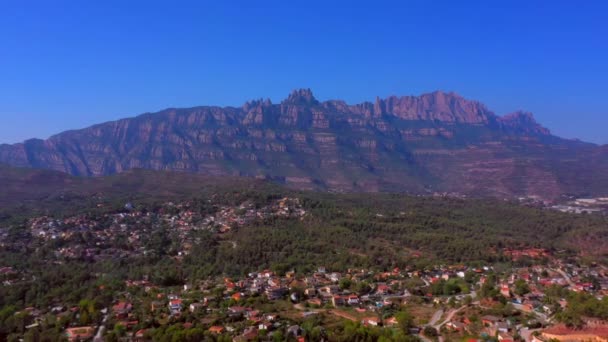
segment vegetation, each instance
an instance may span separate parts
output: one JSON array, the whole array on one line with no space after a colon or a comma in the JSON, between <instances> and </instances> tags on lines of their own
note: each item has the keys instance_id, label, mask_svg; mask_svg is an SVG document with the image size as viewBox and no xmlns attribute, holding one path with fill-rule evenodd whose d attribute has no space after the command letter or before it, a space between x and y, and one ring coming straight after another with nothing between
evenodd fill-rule
<instances>
[{"instance_id":1,"label":"vegetation","mask_svg":"<svg viewBox=\"0 0 608 342\"><path fill-rule=\"evenodd\" d=\"M478 265L513 261L502 252L509 248L536 247L557 251L563 255L574 254L580 246L573 244L573 237L584 237L605 231L606 217L591 215L571 215L491 200L415 197L393 194L336 194L297 192L262 182L214 183L210 181L187 189L188 182L165 191L151 182L144 173L135 174L144 178L136 187L124 185L120 178L93 186L73 188L73 192L50 195L35 201L23 201L0 209L0 234L3 246L0 250L0 266L11 266L21 277L12 286L0 286L0 340L26 335L26 326L34 323L21 309L29 306L45 308L60 304L79 308L78 320L83 325L99 321L102 308L110 307L115 299L114 294L126 290L124 281L128 279L147 279L161 286L179 286L221 275L240 275L266 268L281 274L293 269L300 274L309 273L321 265L333 270L360 268L383 271L414 266L419 269L437 262L462 263ZM97 223L95 231L102 231L114 223L106 215L136 211L151 217L150 225L139 226L135 221L128 224L142 231L141 242L146 254L137 254L126 236L116 235L102 247L116 252L114 256L100 260L79 256L70 258L57 256L57 251L64 247L86 245L92 232L81 232L43 243L27 229L29 218L45 215L62 219L76 215ZM237 207L247 201L258 211L286 196L297 198L306 214L301 217L266 216L243 225L236 225L222 234L204 230L191 231L187 237L193 243L187 255L180 255L183 245L180 234L158 218L164 215L180 214L178 207L167 205L167 201L187 202L189 210L203 217L216 213L223 207ZM333 331L335 341L412 340L407 331L413 326L411 314L401 312L396 315L400 329L386 331L353 323L342 323ZM608 319L608 301L580 294L571 294L568 307L556 316L570 325L580 325L582 315ZM472 275L467 274L464 279L440 280L428 288L433 295L468 294ZM49 314L36 329L29 329L27 333L59 337L68 322L75 318L67 311L65 321ZM504 300L495 287L496 279L491 277L479 292L479 296ZM371 290L366 282L353 283L344 278L338 286L364 294ZM177 340L198 340L209 337L199 330L193 329ZM521 296L531 290L524 282L517 282L513 292ZM121 337L121 327L110 328L109 339ZM324 333L312 324L308 333L318 337ZM173 333L158 328L156 340ZM124 209L127 202L134 203L134 209ZM592 254L591 259L605 256ZM412 288L418 284L404 284ZM525 265L526 259L517 262Z\"/></svg>"}]
</instances>

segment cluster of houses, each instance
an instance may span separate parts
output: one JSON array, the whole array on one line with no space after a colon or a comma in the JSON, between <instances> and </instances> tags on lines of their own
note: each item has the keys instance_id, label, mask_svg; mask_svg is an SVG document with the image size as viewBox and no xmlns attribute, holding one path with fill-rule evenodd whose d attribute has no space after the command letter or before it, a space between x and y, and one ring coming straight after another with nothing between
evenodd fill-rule
<instances>
[{"instance_id":1,"label":"cluster of houses","mask_svg":"<svg viewBox=\"0 0 608 342\"><path fill-rule=\"evenodd\" d=\"M169 316L179 317L184 313L199 314L203 317L216 314L223 310L216 305L210 305L218 299L209 294L214 287L223 289L221 300L232 305L225 307L227 322L209 321L208 331L219 334L227 333L235 336L235 340L250 340L258 335L259 331L272 332L279 329L288 329L296 337L302 337L300 327L291 319L287 319L273 312L264 312L248 304L246 299L263 297L267 302L280 301L289 301L298 317L305 317L316 314L324 310L344 319L355 320L366 326L394 326L398 323L395 317L382 317L381 313L383 308L403 305L411 295L407 290L403 289L403 280L412 277L423 277L422 285L441 279L463 276L464 265L452 268L439 269L427 272L415 271L402 271L397 268L389 272L374 272L367 270L349 270L343 273L337 272L328 272L323 266L311 274L299 275L292 271L280 276L269 270L249 273L247 277L236 280L225 278L211 282L207 281L197 285L191 284L184 285L179 296L173 293L163 294L163 289L144 280L128 280L125 286L142 288L146 293L156 294L150 308L154 312L161 310L167 312ZM117 321L128 329L136 326L137 322L130 319L129 313L134 308L130 302L119 301L112 310ZM365 282L370 285L359 292L343 285L342 279L347 279L351 283ZM191 294L200 291L208 295L195 300L191 299ZM233 323L244 319L248 324L239 328ZM134 336L145 332L140 329L131 331ZM348 312L356 312L356 317Z\"/></svg>"},{"instance_id":2,"label":"cluster of houses","mask_svg":"<svg viewBox=\"0 0 608 342\"><path fill-rule=\"evenodd\" d=\"M250 200L234 206L216 206L213 213L201 214L193 211L189 202L176 204L169 202L156 212L140 211L129 202L121 212L105 214L102 219L81 215L58 219L46 216L33 218L28 221L27 228L31 236L43 241L60 240L73 242L56 249L57 257L89 259L93 261L124 257L146 255L145 241L155 229L164 225L168 226L173 237L178 240L181 247L179 255L187 254L195 241L192 237L192 231L205 230L220 234L229 231L234 227L247 224L255 220L276 217L302 218L306 213L298 198L285 198L276 200L261 208L256 208ZM117 241L118 237L127 241Z\"/></svg>"},{"instance_id":3,"label":"cluster of houses","mask_svg":"<svg viewBox=\"0 0 608 342\"><path fill-rule=\"evenodd\" d=\"M580 198L574 199L564 204L560 204L554 205L551 208L558 211L570 213L580 214L585 213L589 214L596 213L608 213L608 197L600 197L598 198Z\"/></svg>"},{"instance_id":4,"label":"cluster of houses","mask_svg":"<svg viewBox=\"0 0 608 342\"><path fill-rule=\"evenodd\" d=\"M181 288L159 286L146 280L126 280L125 293L117 294L115 303L104 313L114 325L122 325L133 340L145 340L152 326L146 326L138 309L145 305L145 311L164 319L169 323L180 322L184 327L203 326L210 334L228 334L238 341L254 340L263 332L267 334L279 331L303 340L303 332L298 320L322 313L372 326L392 327L398 324L394 315L384 315L387 308L398 308L413 303L413 297L422 298L421 305L445 307L451 302L464 307L465 296L471 296L470 305L488 309L495 304L492 299L478 297L479 290L485 285L494 268L453 265L429 267L425 269L395 269L379 272L365 269L329 271L322 267L308 274L297 274L293 270L280 275L268 270L250 273L241 279L219 278L185 285ZM27 227L30 236L42 241L64 240L55 251L56 258L78 258L94 261L147 255L146 240L153 230L163 225L168 227L181 248L180 254L187 254L195 239L191 233L200 230L221 234L256 220L272 217L303 218L306 214L298 198L282 198L260 208L248 201L232 206L217 206L209 213L202 214L193 210L190 203L167 203L157 212L141 211L129 203L122 212L105 214L101 220L82 215L58 219L45 216L28 220ZM608 269L599 265L581 266L563 261L542 249L506 249L500 252L516 261L526 258L543 260L543 264L509 270L500 276L494 286L516 311L533 316L542 326L551 326L537 335L528 334L525 340L547 340L567 335L565 328L554 324L551 318L557 308L546 303L544 290L549 286L559 286L575 292L588 292L601 298L608 295ZM444 321L431 324L455 334L479 334L496 338L500 341L513 341L516 335L525 336L522 325L513 324L506 316L484 314L480 317L482 330L472 330L473 322L465 315L453 315ZM50 309L24 308L35 319L33 324L39 324L45 312L61 317L77 316L80 308L61 303ZM431 294L432 285L451 280L469 283L469 289L455 295ZM99 326L80 326L75 319L64 332L69 340L86 340L92 338ZM22 271L0 264L1 286L12 286L16 281L27 280ZM261 297L265 303L288 302L291 312L264 311L257 304ZM601 333L607 325L593 321L589 326L597 341L601 341ZM405 284L416 279L415 293ZM569 305L564 298L556 304L563 308ZM145 295L125 295L131 292Z\"/></svg>"},{"instance_id":5,"label":"cluster of houses","mask_svg":"<svg viewBox=\"0 0 608 342\"><path fill-rule=\"evenodd\" d=\"M292 271L280 275L268 270L253 272L240 279L218 278L184 285L179 288L158 286L147 280L125 280L125 291L118 293L114 304L104 312L112 324L123 326L132 340L146 341L153 326L146 326L142 310L171 322L180 322L185 329L195 326L204 328L208 333L229 335L237 341L255 340L262 332L266 335L278 332L291 334L296 338L302 338L301 320L311 315L330 314L342 319L356 321L366 326L391 328L397 325L396 316L384 315L387 308L396 309L415 302L414 297L424 300L418 304L454 311L462 310L463 315L455 314L442 322L428 323L446 334L497 337L499 341L514 341L516 336L524 336L527 341L546 341L560 334L572 337L573 332L552 321L553 308L543 300L545 287L555 285L574 291L585 291L603 298L608 292L608 270L600 266L577 266L552 258L550 264L517 268L501 274L492 285L517 312L533 318L544 328L534 335L521 323L514 324L508 317L483 313L475 323L466 312L472 308L481 312L498 304L493 298L480 298L479 292L494 273L492 267L440 266L422 270L396 268L385 273L362 269L331 272L322 267L310 274L297 274ZM452 296L431 295L428 289L438 282L471 277L471 293ZM79 326L76 318L64 332L69 340L85 340L91 338L97 330L98 326ZM78 317L79 308L59 305L48 311L60 317ZM599 335L608 325L596 322L585 333ZM263 303L284 302L282 311L264 309ZM409 279L417 279L416 295L410 293L404 284ZM48 310L27 308L29 314L40 319ZM6 275L16 273L11 267L0 267L0 273ZM466 305L462 295L472 296L472 300ZM565 307L569 304L563 298L557 305ZM448 302L455 299L456 305L449 309ZM591 277L596 280L592 282L585 281ZM412 333L420 333L422 326Z\"/></svg>"}]
</instances>

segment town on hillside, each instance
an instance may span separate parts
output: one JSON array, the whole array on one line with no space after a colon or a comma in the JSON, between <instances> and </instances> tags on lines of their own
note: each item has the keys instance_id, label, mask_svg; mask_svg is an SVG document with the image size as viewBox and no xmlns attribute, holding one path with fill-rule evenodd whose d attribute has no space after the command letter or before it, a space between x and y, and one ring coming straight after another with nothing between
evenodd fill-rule
<instances>
[{"instance_id":1,"label":"town on hillside","mask_svg":"<svg viewBox=\"0 0 608 342\"><path fill-rule=\"evenodd\" d=\"M42 215L27 219L24 232L7 229L0 230L0 246L6 250L32 250L40 256L39 264L59 270L48 274L35 272L5 258L0 266L0 291L20 299L0 310L0 330L8 340L129 341L493 341L608 341L608 268L602 264L564 251L533 247L494 247L493 253L500 256L495 263L446 263L440 261L408 264L388 268L323 266L322 261L313 269L297 269L278 264L232 276L209 273L196 278L180 278L179 274L193 255L206 252L193 247L203 243L215 243L226 249L238 249L240 242L231 240L231 232L259 220L287 219L295 223L310 215L298 197L274 198L264 205L248 201L232 204L213 205L213 210L208 210L211 200L199 204L165 202L154 210L141 209L127 202L122 210L63 216ZM58 285L52 277L74 271L74 283ZM30 289L49 285L45 297L31 295ZM424 259L424 253L413 251L411 258ZM74 286L69 294L62 293L61 286ZM146 260L159 260L155 264L139 267ZM196 273L205 268L205 264L195 264Z\"/></svg>"}]
</instances>

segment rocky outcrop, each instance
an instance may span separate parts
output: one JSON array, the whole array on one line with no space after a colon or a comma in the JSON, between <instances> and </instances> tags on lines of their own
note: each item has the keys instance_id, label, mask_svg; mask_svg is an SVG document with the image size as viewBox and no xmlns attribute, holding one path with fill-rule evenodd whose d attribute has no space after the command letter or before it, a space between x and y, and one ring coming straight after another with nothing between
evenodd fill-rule
<instances>
[{"instance_id":1,"label":"rocky outcrop","mask_svg":"<svg viewBox=\"0 0 608 342\"><path fill-rule=\"evenodd\" d=\"M96 176L116 173L135 168L188 171L213 175L247 176L273 179L301 188L319 188L337 191L453 191L467 194L514 195L530 194L553 197L563 193L608 193L608 155L595 145L554 137L528 113L518 112L502 117L496 115L479 102L468 100L454 93L436 92L419 96L393 97L352 105L340 100L318 101L309 89L295 90L283 101L275 105L268 99L249 101L241 107L198 107L182 109L169 109L62 133L45 140L29 140L20 144L0 146L0 162L16 166L52 169L82 176ZM538 194L543 188L534 184L546 184L546 194ZM583 174L587 179L577 179Z\"/></svg>"},{"instance_id":2,"label":"rocky outcrop","mask_svg":"<svg viewBox=\"0 0 608 342\"><path fill-rule=\"evenodd\" d=\"M485 106L475 101L469 101L456 94L437 91L417 97L412 96L398 97L392 96L386 99L382 100L378 98L374 106L374 114L377 116L387 114L392 115L405 120L437 121L451 123L487 124L493 120L494 114L488 110Z\"/></svg>"},{"instance_id":3,"label":"rocky outcrop","mask_svg":"<svg viewBox=\"0 0 608 342\"><path fill-rule=\"evenodd\" d=\"M499 118L499 122L504 128L514 130L520 133L530 134L551 135L550 131L546 128L537 123L534 118L532 113L523 111L516 111L518 112L511 113Z\"/></svg>"}]
</instances>

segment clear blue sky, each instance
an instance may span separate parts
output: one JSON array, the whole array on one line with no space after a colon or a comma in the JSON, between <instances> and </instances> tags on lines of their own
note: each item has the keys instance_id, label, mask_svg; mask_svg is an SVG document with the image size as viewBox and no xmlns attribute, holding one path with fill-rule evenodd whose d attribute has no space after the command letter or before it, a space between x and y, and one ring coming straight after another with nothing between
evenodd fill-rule
<instances>
[{"instance_id":1,"label":"clear blue sky","mask_svg":"<svg viewBox=\"0 0 608 342\"><path fill-rule=\"evenodd\" d=\"M294 88L310 87L319 99L342 98L352 103L392 95L414 95L435 90L455 91L466 97L482 101L499 114L521 109L532 111L538 120L558 135L608 144L608 1L366 1L222 1L31 1L7 0L0 3L0 142L17 142L32 137L44 138L61 131L168 107L204 105L241 105L246 99L266 97L278 102Z\"/></svg>"}]
</instances>

